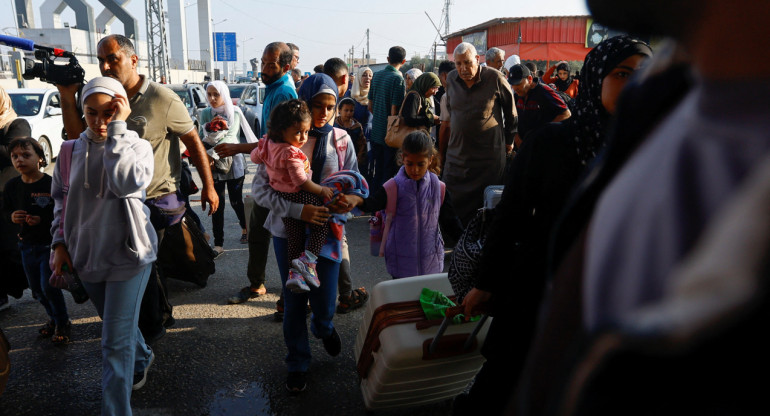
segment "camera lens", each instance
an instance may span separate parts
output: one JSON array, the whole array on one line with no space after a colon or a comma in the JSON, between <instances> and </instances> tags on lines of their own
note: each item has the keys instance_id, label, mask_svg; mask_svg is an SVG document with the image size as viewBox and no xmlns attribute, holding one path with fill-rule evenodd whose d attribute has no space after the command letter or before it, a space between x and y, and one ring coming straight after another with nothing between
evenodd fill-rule
<instances>
[{"instance_id":1,"label":"camera lens","mask_svg":"<svg viewBox=\"0 0 770 416\"><path fill-rule=\"evenodd\" d=\"M42 64L26 58L24 58L25 70L22 76L25 79L30 80L36 78L40 78L45 75L44 70Z\"/></svg>"}]
</instances>

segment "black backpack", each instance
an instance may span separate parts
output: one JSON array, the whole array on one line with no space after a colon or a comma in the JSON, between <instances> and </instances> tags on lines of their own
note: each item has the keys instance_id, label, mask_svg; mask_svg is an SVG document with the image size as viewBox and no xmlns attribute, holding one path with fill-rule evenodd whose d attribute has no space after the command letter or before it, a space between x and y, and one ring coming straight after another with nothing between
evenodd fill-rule
<instances>
[{"instance_id":1,"label":"black backpack","mask_svg":"<svg viewBox=\"0 0 770 416\"><path fill-rule=\"evenodd\" d=\"M187 212L178 223L167 227L157 256L157 264L163 276L194 283L201 287L205 287L209 276L215 273L215 267L214 258L216 254L208 244L203 233Z\"/></svg>"}]
</instances>

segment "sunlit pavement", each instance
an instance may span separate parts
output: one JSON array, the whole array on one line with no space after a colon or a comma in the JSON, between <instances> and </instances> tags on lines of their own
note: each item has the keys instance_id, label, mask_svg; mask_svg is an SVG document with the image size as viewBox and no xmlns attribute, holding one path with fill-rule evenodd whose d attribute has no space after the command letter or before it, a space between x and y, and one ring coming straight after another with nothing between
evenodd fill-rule
<instances>
[{"instance_id":1,"label":"sunlit pavement","mask_svg":"<svg viewBox=\"0 0 770 416\"><path fill-rule=\"evenodd\" d=\"M211 276L205 288L172 279L169 284L176 323L153 347L157 357L144 388L133 393L132 405L135 415L366 415L356 373L353 348L363 309L336 316L334 321L342 339L343 349L338 357L327 356L320 341L311 338L313 359L308 377L308 390L298 396L289 396L285 389L286 369L283 360L286 352L280 323L274 321L273 314L280 287L280 282L272 251L267 270L267 295L239 305L227 305L227 299L248 283L245 273L248 254L247 246L239 243L240 231L235 214L228 203L226 209L225 252L216 259L217 273ZM101 354L100 343L101 323L91 302L76 305L69 295L65 295L73 323L72 342L64 347L56 347L47 339L38 338L37 329L47 320L43 309L26 290L24 298L11 300L11 309L0 312L0 324L11 342L11 376L5 393L0 398L0 415L97 415L100 411ZM389 279L382 258L370 257L367 218L354 218L348 226L354 287L364 286L370 290L377 282ZM376 415L446 415L450 413L450 403L443 402L434 405L389 411L378 411ZM211 219L202 215L207 231L211 231ZM246 187L249 191L252 175L246 175ZM200 216L200 203L192 204Z\"/></svg>"}]
</instances>

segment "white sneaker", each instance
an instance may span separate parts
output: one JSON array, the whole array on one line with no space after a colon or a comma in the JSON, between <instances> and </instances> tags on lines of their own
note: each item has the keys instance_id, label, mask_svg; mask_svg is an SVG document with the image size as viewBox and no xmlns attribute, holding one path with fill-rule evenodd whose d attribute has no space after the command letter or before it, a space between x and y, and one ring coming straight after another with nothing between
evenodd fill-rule
<instances>
[{"instance_id":1,"label":"white sneaker","mask_svg":"<svg viewBox=\"0 0 770 416\"><path fill-rule=\"evenodd\" d=\"M131 390L135 391L141 389L146 383L148 370L154 362L155 356L154 352L151 352L151 354L149 362L143 371L134 373L134 383Z\"/></svg>"},{"instance_id":2,"label":"white sneaker","mask_svg":"<svg viewBox=\"0 0 770 416\"><path fill-rule=\"evenodd\" d=\"M221 255L224 251L223 247L219 246L214 246L213 250L216 254L216 256L217 256Z\"/></svg>"}]
</instances>

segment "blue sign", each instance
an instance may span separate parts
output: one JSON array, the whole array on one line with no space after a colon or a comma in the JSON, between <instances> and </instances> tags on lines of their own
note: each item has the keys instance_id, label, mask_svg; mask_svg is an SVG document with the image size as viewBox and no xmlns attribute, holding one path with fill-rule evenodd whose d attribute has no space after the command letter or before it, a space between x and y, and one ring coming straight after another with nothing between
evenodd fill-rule
<instances>
[{"instance_id":1,"label":"blue sign","mask_svg":"<svg viewBox=\"0 0 770 416\"><path fill-rule=\"evenodd\" d=\"M214 41L215 61L226 61L233 62L237 61L237 55L236 32L214 32Z\"/></svg>"},{"instance_id":2,"label":"blue sign","mask_svg":"<svg viewBox=\"0 0 770 416\"><path fill-rule=\"evenodd\" d=\"M254 72L252 71L247 71L247 77L252 78L254 77Z\"/></svg>"}]
</instances>

